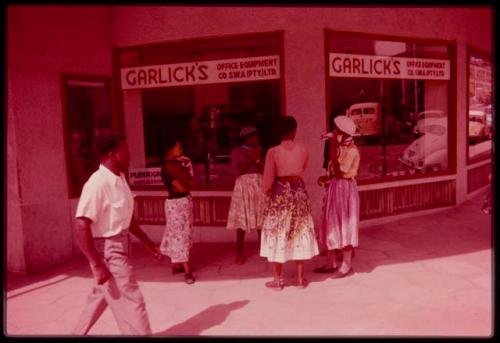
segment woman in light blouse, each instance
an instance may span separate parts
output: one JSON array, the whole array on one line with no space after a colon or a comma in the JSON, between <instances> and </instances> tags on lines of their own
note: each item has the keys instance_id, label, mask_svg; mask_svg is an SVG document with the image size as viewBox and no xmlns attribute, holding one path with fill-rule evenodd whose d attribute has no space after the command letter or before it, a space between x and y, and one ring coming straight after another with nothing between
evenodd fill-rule
<instances>
[{"instance_id":1,"label":"woman in light blouse","mask_svg":"<svg viewBox=\"0 0 500 343\"><path fill-rule=\"evenodd\" d=\"M319 243L328 250L327 264L314 270L317 273L333 273L332 278L341 278L352 274L353 270L351 262L354 252L354 247L358 247L359 205L359 196L355 177L358 172L360 157L359 151L355 144L352 137L356 130L356 126L352 119L341 115L334 119L334 129L330 144L328 175L320 177L318 181L320 185L328 186L324 204L324 210L322 224L319 231ZM340 251L342 255L342 264L337 266L335 257Z\"/></svg>"},{"instance_id":2,"label":"woman in light blouse","mask_svg":"<svg viewBox=\"0 0 500 343\"><path fill-rule=\"evenodd\" d=\"M304 261L311 258L319 253L314 230L314 225L311 213L311 203L303 182L302 177L308 161L308 153L301 144L293 142L296 134L297 122L292 116L280 117L281 144L268 150L266 157L262 185L262 190L269 196L268 205L265 210L262 232L260 255L267 258L274 265L274 279L266 283L267 287L276 290L282 290L285 284L282 275L282 264L287 261L292 260L296 261L297 275L296 287L303 288L307 287L308 282L304 277Z\"/></svg>"}]
</instances>

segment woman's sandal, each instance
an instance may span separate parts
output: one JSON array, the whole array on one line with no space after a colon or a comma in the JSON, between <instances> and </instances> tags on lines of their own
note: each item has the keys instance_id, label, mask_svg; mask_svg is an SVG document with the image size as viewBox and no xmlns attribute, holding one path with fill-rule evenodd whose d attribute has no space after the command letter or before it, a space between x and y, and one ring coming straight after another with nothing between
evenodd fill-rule
<instances>
[{"instance_id":1,"label":"woman's sandal","mask_svg":"<svg viewBox=\"0 0 500 343\"><path fill-rule=\"evenodd\" d=\"M187 284L193 284L195 282L195 278L193 274L190 272L191 273L186 273L184 278L185 278L186 285Z\"/></svg>"},{"instance_id":2,"label":"woman's sandal","mask_svg":"<svg viewBox=\"0 0 500 343\"><path fill-rule=\"evenodd\" d=\"M269 281L265 283L265 286L268 288L279 291L283 290L284 286L284 280L280 279L278 283L275 282L275 280Z\"/></svg>"},{"instance_id":3,"label":"woman's sandal","mask_svg":"<svg viewBox=\"0 0 500 343\"><path fill-rule=\"evenodd\" d=\"M298 281L296 287L300 289L304 289L309 285L309 281L306 279L304 278L300 281Z\"/></svg>"},{"instance_id":4,"label":"woman's sandal","mask_svg":"<svg viewBox=\"0 0 500 343\"><path fill-rule=\"evenodd\" d=\"M347 276L354 274L354 271L352 267L347 271L348 272L343 273L336 271L330 278L334 279L343 278Z\"/></svg>"}]
</instances>

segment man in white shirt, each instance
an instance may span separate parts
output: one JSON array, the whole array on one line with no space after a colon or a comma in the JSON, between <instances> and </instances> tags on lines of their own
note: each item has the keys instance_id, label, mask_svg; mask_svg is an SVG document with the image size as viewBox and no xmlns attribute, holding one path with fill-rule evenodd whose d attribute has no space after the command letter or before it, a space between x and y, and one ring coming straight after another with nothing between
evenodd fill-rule
<instances>
[{"instance_id":1,"label":"man in white shirt","mask_svg":"<svg viewBox=\"0 0 500 343\"><path fill-rule=\"evenodd\" d=\"M87 334L109 304L122 335L151 335L151 330L143 296L134 275L132 267L129 263L129 232L138 237L156 257L160 257L159 246L151 241L133 219L134 202L132 193L125 178L124 172L128 169L129 155L124 136L108 133L94 137L94 149L101 163L98 170L93 173L83 188L76 212L76 236L80 247L89 262L96 284L88 297L86 306L72 334Z\"/></svg>"}]
</instances>

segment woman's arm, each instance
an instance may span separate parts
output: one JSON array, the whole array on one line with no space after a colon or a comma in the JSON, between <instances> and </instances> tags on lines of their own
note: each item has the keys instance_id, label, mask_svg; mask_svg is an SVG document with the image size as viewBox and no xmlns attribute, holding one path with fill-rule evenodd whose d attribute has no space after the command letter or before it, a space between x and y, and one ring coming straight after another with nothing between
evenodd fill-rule
<instances>
[{"instance_id":1,"label":"woman's arm","mask_svg":"<svg viewBox=\"0 0 500 343\"><path fill-rule=\"evenodd\" d=\"M276 170L274 156L274 149L270 149L267 154L266 157L264 168L263 178L261 187L262 191L266 194L269 192L274 181L275 175L276 177Z\"/></svg>"}]
</instances>

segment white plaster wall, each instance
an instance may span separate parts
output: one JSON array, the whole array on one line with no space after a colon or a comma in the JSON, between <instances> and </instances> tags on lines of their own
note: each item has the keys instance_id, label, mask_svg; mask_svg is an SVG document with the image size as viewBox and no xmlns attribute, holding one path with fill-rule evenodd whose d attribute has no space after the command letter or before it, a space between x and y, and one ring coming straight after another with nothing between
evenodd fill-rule
<instances>
[{"instance_id":1,"label":"white plaster wall","mask_svg":"<svg viewBox=\"0 0 500 343\"><path fill-rule=\"evenodd\" d=\"M13 221L8 232L23 242L22 254L17 251L17 262L25 264L24 272L35 271L72 256L73 249L71 219L73 215L68 195L64 145L63 116L61 101L61 73L111 75L111 51L110 8L102 6L9 6L7 14L8 23L7 42L7 73L10 90L7 99L10 111L8 128L14 152L8 162L9 177L8 184L18 184L18 202L15 197L8 198L9 214L20 213L21 220Z\"/></svg>"},{"instance_id":2,"label":"white plaster wall","mask_svg":"<svg viewBox=\"0 0 500 343\"><path fill-rule=\"evenodd\" d=\"M114 45L121 47L185 39L279 30L284 30L285 89L286 113L296 116L299 124L297 139L305 144L310 152L309 167L305 175L306 186L311 196L315 221L318 225L323 192L315 183L321 172L323 146L318 137L325 131L326 116L324 42L324 29L406 37L407 38L448 40L457 42L457 130L457 203L466 201L465 141L465 106L466 100L465 47L467 43L486 51L491 51L492 41L492 9L485 6L481 7L391 8L386 6L381 8L310 7L226 7L130 6L112 6L112 28Z\"/></svg>"},{"instance_id":3,"label":"white plaster wall","mask_svg":"<svg viewBox=\"0 0 500 343\"><path fill-rule=\"evenodd\" d=\"M125 134L127 138L127 145L130 152L130 168L144 168L146 160L145 155L145 147L142 104L142 95L140 90L128 90L123 94L124 110Z\"/></svg>"}]
</instances>

